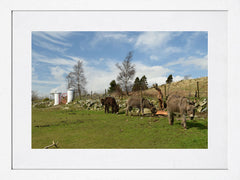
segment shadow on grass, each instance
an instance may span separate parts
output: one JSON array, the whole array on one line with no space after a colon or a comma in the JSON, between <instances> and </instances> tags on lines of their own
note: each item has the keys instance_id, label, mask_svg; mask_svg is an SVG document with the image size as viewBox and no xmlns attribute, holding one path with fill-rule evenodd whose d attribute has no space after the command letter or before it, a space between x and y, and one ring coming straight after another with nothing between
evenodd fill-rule
<instances>
[{"instance_id":1,"label":"shadow on grass","mask_svg":"<svg viewBox=\"0 0 240 180\"><path fill-rule=\"evenodd\" d=\"M208 127L207 126L197 122L187 122L187 128L189 129L195 127L199 129L208 129Z\"/></svg>"},{"instance_id":2,"label":"shadow on grass","mask_svg":"<svg viewBox=\"0 0 240 180\"><path fill-rule=\"evenodd\" d=\"M125 111L119 111L118 114L125 114Z\"/></svg>"}]
</instances>

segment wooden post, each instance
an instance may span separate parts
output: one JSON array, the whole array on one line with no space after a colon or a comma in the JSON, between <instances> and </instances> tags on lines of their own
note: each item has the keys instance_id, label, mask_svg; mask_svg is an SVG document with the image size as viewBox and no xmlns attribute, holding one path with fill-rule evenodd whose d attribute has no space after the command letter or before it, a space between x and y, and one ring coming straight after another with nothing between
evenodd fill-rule
<instances>
[{"instance_id":1,"label":"wooden post","mask_svg":"<svg viewBox=\"0 0 240 180\"><path fill-rule=\"evenodd\" d=\"M190 79L189 82L189 97L191 97L191 90Z\"/></svg>"},{"instance_id":2,"label":"wooden post","mask_svg":"<svg viewBox=\"0 0 240 180\"><path fill-rule=\"evenodd\" d=\"M199 82L197 80L197 96L199 99Z\"/></svg>"},{"instance_id":3,"label":"wooden post","mask_svg":"<svg viewBox=\"0 0 240 180\"><path fill-rule=\"evenodd\" d=\"M145 115L143 113L143 106L142 102L143 104L142 97L143 99L142 94L142 87L140 85L140 92L141 100L140 105L141 109L140 107L140 113L143 115L141 116Z\"/></svg>"},{"instance_id":4,"label":"wooden post","mask_svg":"<svg viewBox=\"0 0 240 180\"><path fill-rule=\"evenodd\" d=\"M166 100L166 89L167 83L164 87L165 98Z\"/></svg>"},{"instance_id":5,"label":"wooden post","mask_svg":"<svg viewBox=\"0 0 240 180\"><path fill-rule=\"evenodd\" d=\"M168 83L168 90L167 94L169 95L169 93L170 83Z\"/></svg>"},{"instance_id":6,"label":"wooden post","mask_svg":"<svg viewBox=\"0 0 240 180\"><path fill-rule=\"evenodd\" d=\"M92 98L92 90L91 92L91 100Z\"/></svg>"},{"instance_id":7,"label":"wooden post","mask_svg":"<svg viewBox=\"0 0 240 180\"><path fill-rule=\"evenodd\" d=\"M140 93L142 99L142 87L140 87Z\"/></svg>"},{"instance_id":8,"label":"wooden post","mask_svg":"<svg viewBox=\"0 0 240 180\"><path fill-rule=\"evenodd\" d=\"M106 96L106 88L105 90L105 98Z\"/></svg>"}]
</instances>

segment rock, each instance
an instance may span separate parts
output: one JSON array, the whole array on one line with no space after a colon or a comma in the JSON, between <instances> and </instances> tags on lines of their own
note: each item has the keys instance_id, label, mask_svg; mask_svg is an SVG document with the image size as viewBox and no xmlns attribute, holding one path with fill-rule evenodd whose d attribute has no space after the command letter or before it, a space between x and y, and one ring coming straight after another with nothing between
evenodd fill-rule
<instances>
[{"instance_id":1,"label":"rock","mask_svg":"<svg viewBox=\"0 0 240 180\"><path fill-rule=\"evenodd\" d=\"M94 103L93 109L96 110L100 108L99 105L95 104Z\"/></svg>"},{"instance_id":2,"label":"rock","mask_svg":"<svg viewBox=\"0 0 240 180\"><path fill-rule=\"evenodd\" d=\"M144 108L144 114L151 114L151 110L150 109Z\"/></svg>"},{"instance_id":3,"label":"rock","mask_svg":"<svg viewBox=\"0 0 240 180\"><path fill-rule=\"evenodd\" d=\"M197 112L201 112L202 111L202 107L200 105L197 109Z\"/></svg>"},{"instance_id":4,"label":"rock","mask_svg":"<svg viewBox=\"0 0 240 180\"><path fill-rule=\"evenodd\" d=\"M207 102L205 101L203 101L198 104L201 106L203 106L207 104Z\"/></svg>"},{"instance_id":5,"label":"rock","mask_svg":"<svg viewBox=\"0 0 240 180\"><path fill-rule=\"evenodd\" d=\"M197 108L199 106L199 102L196 102L195 105Z\"/></svg>"},{"instance_id":6,"label":"rock","mask_svg":"<svg viewBox=\"0 0 240 180\"><path fill-rule=\"evenodd\" d=\"M89 107L91 107L96 103L93 102L92 101L89 105Z\"/></svg>"},{"instance_id":7,"label":"rock","mask_svg":"<svg viewBox=\"0 0 240 180\"><path fill-rule=\"evenodd\" d=\"M207 111L207 107L205 107L205 108L200 111L203 112Z\"/></svg>"}]
</instances>

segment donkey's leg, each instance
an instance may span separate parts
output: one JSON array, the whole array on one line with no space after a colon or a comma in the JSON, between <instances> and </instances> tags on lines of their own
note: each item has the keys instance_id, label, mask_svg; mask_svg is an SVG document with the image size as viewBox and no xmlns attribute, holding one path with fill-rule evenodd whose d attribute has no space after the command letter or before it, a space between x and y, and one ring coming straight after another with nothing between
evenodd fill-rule
<instances>
[{"instance_id":1,"label":"donkey's leg","mask_svg":"<svg viewBox=\"0 0 240 180\"><path fill-rule=\"evenodd\" d=\"M126 111L125 115L126 113L126 117L128 115L129 107L130 106L127 106Z\"/></svg>"},{"instance_id":2,"label":"donkey's leg","mask_svg":"<svg viewBox=\"0 0 240 180\"><path fill-rule=\"evenodd\" d=\"M181 123L185 130L186 128L187 130L186 123L186 115L184 113L182 116L182 123Z\"/></svg>"}]
</instances>

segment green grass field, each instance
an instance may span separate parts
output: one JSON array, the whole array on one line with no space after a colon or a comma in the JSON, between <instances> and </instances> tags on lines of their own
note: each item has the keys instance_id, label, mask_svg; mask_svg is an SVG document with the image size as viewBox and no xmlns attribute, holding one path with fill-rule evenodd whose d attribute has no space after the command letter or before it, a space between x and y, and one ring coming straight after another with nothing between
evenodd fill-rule
<instances>
[{"instance_id":1,"label":"green grass field","mask_svg":"<svg viewBox=\"0 0 240 180\"><path fill-rule=\"evenodd\" d=\"M168 124L167 117L151 117L127 116L124 114L105 114L104 111L93 111L73 109L64 110L56 107L52 108L32 108L32 148L43 148L53 142L51 140L58 141L59 148L77 148L81 149L102 148L167 148L171 149L176 148L208 148L208 138L207 119L199 116L191 121L187 119L187 125L188 129L186 130L181 126L180 121L175 121L173 127Z\"/></svg>"}]
</instances>

